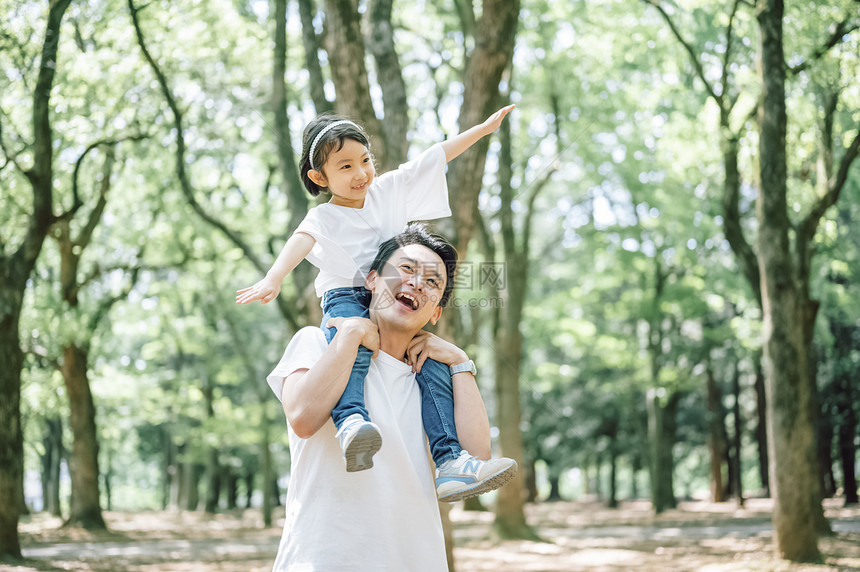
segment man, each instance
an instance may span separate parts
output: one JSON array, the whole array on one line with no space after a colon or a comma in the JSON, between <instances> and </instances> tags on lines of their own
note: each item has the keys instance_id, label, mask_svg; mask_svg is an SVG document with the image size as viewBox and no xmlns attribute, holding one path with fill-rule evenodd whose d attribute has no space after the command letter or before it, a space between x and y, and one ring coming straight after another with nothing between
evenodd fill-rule
<instances>
[{"instance_id":1,"label":"man","mask_svg":"<svg viewBox=\"0 0 860 572\"><path fill-rule=\"evenodd\" d=\"M474 378L467 355L457 347L421 329L429 322L435 324L451 291L457 252L443 238L430 234L420 225L410 225L407 230L382 244L365 283L372 294L369 318L333 318L328 326L338 329L329 345L319 328L304 328L295 335L268 381L282 402L289 428L292 468L286 506L286 521L274 571L374 570L435 572L446 569L445 548L435 488L421 416L421 397L414 373L428 357L453 367L452 384L455 422L461 445L480 459L490 459L490 432L486 411ZM374 352L365 387L367 407L382 436L383 444L370 471L344 472L342 455L330 414L344 388L360 345ZM488 481L505 482L514 476L517 467L511 460L479 461L466 488Z\"/></svg>"}]
</instances>

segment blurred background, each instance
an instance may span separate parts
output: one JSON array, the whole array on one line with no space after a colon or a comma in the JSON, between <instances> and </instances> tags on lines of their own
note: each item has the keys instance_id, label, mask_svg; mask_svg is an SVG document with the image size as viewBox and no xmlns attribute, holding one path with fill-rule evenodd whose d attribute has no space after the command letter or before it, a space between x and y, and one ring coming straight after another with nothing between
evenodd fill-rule
<instances>
[{"instance_id":1,"label":"blurred background","mask_svg":"<svg viewBox=\"0 0 860 572\"><path fill-rule=\"evenodd\" d=\"M280 518L291 467L283 412L264 382L294 331L322 317L312 286L316 270L305 261L287 280L276 304L236 306L235 291L259 280L314 201L301 186L297 166L303 126L319 112L338 112L365 124L380 173L513 102L517 106L500 130L448 165L452 218L435 223L464 257L453 298L437 331L474 355L493 427L495 452L518 459L522 471L514 483L466 507L490 509L492 529L499 538L537 538L528 506L552 500L589 500L613 509L621 501L643 501L658 515L684 501L773 497L775 552L793 561L819 557L818 536L829 530L821 499L856 505L860 353L860 172L858 163L860 12L855 1L689 0L425 0L156 0L0 1L0 555L20 556L19 521L43 511L84 530L105 528L104 511L178 510L218 513L254 508L268 527Z\"/></svg>"}]
</instances>

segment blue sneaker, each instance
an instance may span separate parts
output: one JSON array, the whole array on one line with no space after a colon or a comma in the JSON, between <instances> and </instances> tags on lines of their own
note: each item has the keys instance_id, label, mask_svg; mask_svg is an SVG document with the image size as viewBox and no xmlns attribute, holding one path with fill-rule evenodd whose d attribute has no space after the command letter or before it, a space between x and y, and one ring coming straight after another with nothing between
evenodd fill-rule
<instances>
[{"instance_id":1,"label":"blue sneaker","mask_svg":"<svg viewBox=\"0 0 860 572\"><path fill-rule=\"evenodd\" d=\"M463 449L458 457L443 462L436 470L436 484L438 500L446 502L454 502L485 493L499 488L513 479L517 472L517 463L512 459L504 457L487 461L479 460Z\"/></svg>"},{"instance_id":2,"label":"blue sneaker","mask_svg":"<svg viewBox=\"0 0 860 572\"><path fill-rule=\"evenodd\" d=\"M354 414L346 418L336 434L343 452L346 463L346 472L355 472L373 468L372 456L381 448L382 441L378 426L366 420L359 414Z\"/></svg>"}]
</instances>

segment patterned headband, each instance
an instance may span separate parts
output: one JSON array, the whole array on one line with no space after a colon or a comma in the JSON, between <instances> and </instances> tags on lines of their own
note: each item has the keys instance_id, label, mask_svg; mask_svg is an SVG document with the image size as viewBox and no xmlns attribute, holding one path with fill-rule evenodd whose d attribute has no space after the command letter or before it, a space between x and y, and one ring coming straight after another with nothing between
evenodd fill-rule
<instances>
[{"instance_id":1,"label":"patterned headband","mask_svg":"<svg viewBox=\"0 0 860 572\"><path fill-rule=\"evenodd\" d=\"M313 163L314 152L317 145L321 139L328 131L337 126L347 124L354 126L356 129L361 130L359 126L353 122L348 120L338 120L328 125L320 131L311 144L309 155L309 160L311 169L317 170Z\"/></svg>"}]
</instances>

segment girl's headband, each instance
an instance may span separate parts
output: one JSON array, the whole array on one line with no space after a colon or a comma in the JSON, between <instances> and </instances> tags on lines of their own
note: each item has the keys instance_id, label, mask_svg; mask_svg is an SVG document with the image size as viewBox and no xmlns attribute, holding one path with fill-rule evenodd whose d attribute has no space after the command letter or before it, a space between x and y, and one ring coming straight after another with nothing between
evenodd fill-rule
<instances>
[{"instance_id":1,"label":"girl's headband","mask_svg":"<svg viewBox=\"0 0 860 572\"><path fill-rule=\"evenodd\" d=\"M314 139L310 147L309 158L311 169L317 170L313 163L314 152L317 145L321 139L328 131L337 126L345 124L348 124L353 126L360 131L361 129L358 125L351 121L347 120L339 120L331 123L322 129Z\"/></svg>"}]
</instances>

